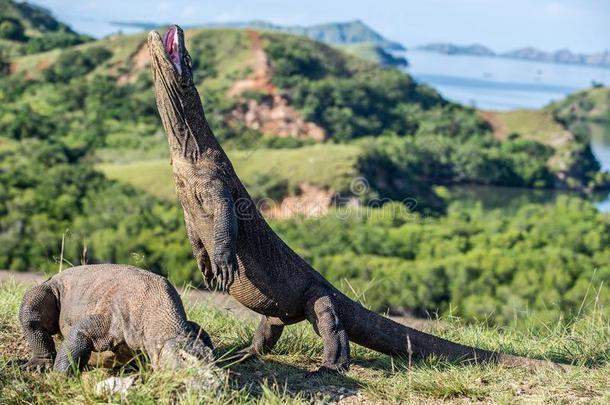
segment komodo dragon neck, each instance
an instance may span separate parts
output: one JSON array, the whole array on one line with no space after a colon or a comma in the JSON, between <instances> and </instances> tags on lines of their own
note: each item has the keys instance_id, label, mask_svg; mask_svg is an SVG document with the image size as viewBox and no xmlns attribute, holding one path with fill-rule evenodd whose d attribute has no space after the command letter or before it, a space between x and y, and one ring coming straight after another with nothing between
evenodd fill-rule
<instances>
[{"instance_id":1,"label":"komodo dragon neck","mask_svg":"<svg viewBox=\"0 0 610 405\"><path fill-rule=\"evenodd\" d=\"M155 84L155 96L161 119L167 134L170 151L171 159L194 164L204 160L210 161L225 169L232 168L229 160L213 134L207 122L199 94L193 83L191 67L191 59L184 45L184 36L181 28L176 26L170 28L161 42L159 33L151 33L150 37L156 36L155 41L149 39L149 43L153 69L153 80Z\"/></svg>"},{"instance_id":2,"label":"komodo dragon neck","mask_svg":"<svg viewBox=\"0 0 610 405\"><path fill-rule=\"evenodd\" d=\"M243 352L245 357L269 352L281 336L284 326L307 319L324 341L324 361L322 369L339 371L348 369L350 361L349 341L389 355L412 356L418 358L437 356L453 361L468 362L491 362L532 367L549 363L497 353L452 342L413 329L371 312L342 294L286 245L273 231L256 210L249 219L237 216L237 199L253 207L252 202L206 122L199 96L192 82L190 58L184 44L182 29L173 25L163 38L156 32L150 32L148 43L151 54L157 104L168 138L172 156L181 160L174 168L177 192L184 210L187 233L197 262L206 279L210 276L221 290L228 291L243 304L263 315L251 346Z\"/></svg>"}]
</instances>

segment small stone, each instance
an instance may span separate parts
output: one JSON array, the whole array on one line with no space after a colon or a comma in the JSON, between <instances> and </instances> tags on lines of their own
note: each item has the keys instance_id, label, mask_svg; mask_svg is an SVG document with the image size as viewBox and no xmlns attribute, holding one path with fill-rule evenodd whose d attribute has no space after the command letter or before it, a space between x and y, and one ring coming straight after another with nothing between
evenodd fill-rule
<instances>
[{"instance_id":1,"label":"small stone","mask_svg":"<svg viewBox=\"0 0 610 405\"><path fill-rule=\"evenodd\" d=\"M200 367L196 369L193 377L185 381L186 386L190 389L194 391L206 391L215 390L219 389L222 385L223 381L223 376L221 371L215 367L210 366L206 367Z\"/></svg>"},{"instance_id":2,"label":"small stone","mask_svg":"<svg viewBox=\"0 0 610 405\"><path fill-rule=\"evenodd\" d=\"M122 395L126 395L130 387L135 383L136 378L134 375L129 377L111 377L96 384L95 388L95 392L97 396L111 396L118 393Z\"/></svg>"}]
</instances>

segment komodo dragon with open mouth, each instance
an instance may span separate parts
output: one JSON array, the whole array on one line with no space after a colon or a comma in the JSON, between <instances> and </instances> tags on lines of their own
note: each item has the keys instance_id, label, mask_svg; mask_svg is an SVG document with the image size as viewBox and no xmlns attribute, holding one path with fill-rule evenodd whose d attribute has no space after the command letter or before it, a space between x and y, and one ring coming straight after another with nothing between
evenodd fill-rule
<instances>
[{"instance_id":1,"label":"komodo dragon with open mouth","mask_svg":"<svg viewBox=\"0 0 610 405\"><path fill-rule=\"evenodd\" d=\"M25 365L25 369L40 369L52 366L55 371L69 375L75 368L83 370L92 352L110 351L120 355L128 354L132 356L138 351L146 352L154 368L178 368L201 364L210 365L213 361L213 346L208 334L194 322L188 321L179 294L166 278L142 269L124 265L102 264L78 266L65 270L25 293L19 312L19 320L32 352L30 360ZM57 354L52 336L60 333L64 339Z\"/></svg>"},{"instance_id":2,"label":"komodo dragon with open mouth","mask_svg":"<svg viewBox=\"0 0 610 405\"><path fill-rule=\"evenodd\" d=\"M410 328L370 311L341 293L282 241L269 226L256 207L210 128L206 119L198 92L193 82L191 59L185 46L183 30L177 26L171 26L162 38L158 32L150 32L148 38L157 107L167 134L177 194L183 208L187 233L198 265L207 283L220 290L227 291L243 305L263 315L250 347L243 351L244 358L268 352L274 347L286 325L308 320L324 341L323 364L318 371L345 371L350 365L349 341L389 355L410 356L417 359L436 356L450 361L484 363L489 362L530 367L553 363L488 351L459 344Z\"/></svg>"}]
</instances>

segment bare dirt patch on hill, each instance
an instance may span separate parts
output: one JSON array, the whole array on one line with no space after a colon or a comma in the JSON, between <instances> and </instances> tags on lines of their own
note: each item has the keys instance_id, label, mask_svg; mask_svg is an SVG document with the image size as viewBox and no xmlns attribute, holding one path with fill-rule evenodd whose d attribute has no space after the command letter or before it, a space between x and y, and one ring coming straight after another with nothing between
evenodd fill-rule
<instances>
[{"instance_id":1,"label":"bare dirt patch on hill","mask_svg":"<svg viewBox=\"0 0 610 405\"><path fill-rule=\"evenodd\" d=\"M147 45L147 41L143 41L138 48L132 55L129 60L129 70L118 77L117 82L119 84L131 84L135 82L139 74L150 62L150 57Z\"/></svg>"},{"instance_id":2,"label":"bare dirt patch on hill","mask_svg":"<svg viewBox=\"0 0 610 405\"><path fill-rule=\"evenodd\" d=\"M316 124L305 120L300 113L291 106L288 99L272 84L272 66L264 50L262 39L259 32L248 31L251 50L251 56L249 64L253 72L246 78L235 82L228 92L229 97L241 99L241 104L232 114L234 119L244 122L246 126L266 134L282 137L288 137L321 141L326 138L325 130ZM243 96L247 91L266 95L259 100L251 99L247 100Z\"/></svg>"}]
</instances>

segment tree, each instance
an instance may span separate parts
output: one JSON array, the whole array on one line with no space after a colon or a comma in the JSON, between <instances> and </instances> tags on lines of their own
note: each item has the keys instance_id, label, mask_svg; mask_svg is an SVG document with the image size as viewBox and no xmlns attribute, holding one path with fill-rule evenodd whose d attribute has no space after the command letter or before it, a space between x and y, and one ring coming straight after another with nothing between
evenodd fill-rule
<instances>
[{"instance_id":1,"label":"tree","mask_svg":"<svg viewBox=\"0 0 610 405\"><path fill-rule=\"evenodd\" d=\"M0 38L6 39L23 42L27 40L25 33L24 27L20 21L12 18L4 18L0 20Z\"/></svg>"}]
</instances>

